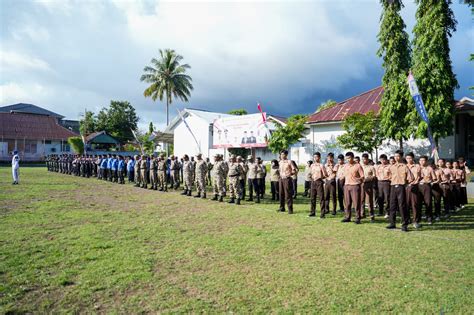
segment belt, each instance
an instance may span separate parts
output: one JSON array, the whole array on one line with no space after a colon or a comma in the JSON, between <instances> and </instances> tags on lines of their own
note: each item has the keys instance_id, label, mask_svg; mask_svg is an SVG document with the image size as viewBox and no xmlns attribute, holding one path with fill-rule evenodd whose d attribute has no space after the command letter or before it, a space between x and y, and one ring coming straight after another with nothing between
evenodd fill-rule
<instances>
[{"instance_id":1,"label":"belt","mask_svg":"<svg viewBox=\"0 0 474 315\"><path fill-rule=\"evenodd\" d=\"M382 183L383 182L390 182L390 180L379 180L377 181Z\"/></svg>"},{"instance_id":2,"label":"belt","mask_svg":"<svg viewBox=\"0 0 474 315\"><path fill-rule=\"evenodd\" d=\"M238 174L234 175L230 175L229 173L229 177L236 177L241 175Z\"/></svg>"},{"instance_id":3,"label":"belt","mask_svg":"<svg viewBox=\"0 0 474 315\"><path fill-rule=\"evenodd\" d=\"M419 185L429 185L432 183L419 183Z\"/></svg>"},{"instance_id":4,"label":"belt","mask_svg":"<svg viewBox=\"0 0 474 315\"><path fill-rule=\"evenodd\" d=\"M403 184L398 184L394 185L391 185L396 188L401 187L405 187L405 184L401 185Z\"/></svg>"}]
</instances>

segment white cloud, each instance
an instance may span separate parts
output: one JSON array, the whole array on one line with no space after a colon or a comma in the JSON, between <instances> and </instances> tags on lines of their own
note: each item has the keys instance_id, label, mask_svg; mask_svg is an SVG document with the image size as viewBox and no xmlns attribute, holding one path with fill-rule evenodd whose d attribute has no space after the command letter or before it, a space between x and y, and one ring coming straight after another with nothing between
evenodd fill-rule
<instances>
[{"instance_id":1,"label":"white cloud","mask_svg":"<svg viewBox=\"0 0 474 315\"><path fill-rule=\"evenodd\" d=\"M21 84L14 82L10 82L0 85L0 103L5 105L9 104L25 102L28 103L37 103L43 100L47 100L51 95L51 91L46 87L42 85L37 83L27 84Z\"/></svg>"},{"instance_id":2,"label":"white cloud","mask_svg":"<svg viewBox=\"0 0 474 315\"><path fill-rule=\"evenodd\" d=\"M51 72L53 71L49 64L45 61L39 58L16 52L10 51L0 50L0 67L2 70L2 72L17 72L34 70Z\"/></svg>"},{"instance_id":3,"label":"white cloud","mask_svg":"<svg viewBox=\"0 0 474 315\"><path fill-rule=\"evenodd\" d=\"M23 25L18 27L17 28L16 26L12 32L12 37L16 40L24 40L24 39L33 41L34 42L44 42L49 40L50 38L50 34L48 30L46 28L35 25Z\"/></svg>"}]
</instances>

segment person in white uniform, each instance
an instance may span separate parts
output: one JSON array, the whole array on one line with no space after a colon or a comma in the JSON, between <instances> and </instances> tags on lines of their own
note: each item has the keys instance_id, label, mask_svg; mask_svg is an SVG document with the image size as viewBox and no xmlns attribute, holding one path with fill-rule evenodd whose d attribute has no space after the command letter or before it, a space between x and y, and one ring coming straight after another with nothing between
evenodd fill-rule
<instances>
[{"instance_id":1,"label":"person in white uniform","mask_svg":"<svg viewBox=\"0 0 474 315\"><path fill-rule=\"evenodd\" d=\"M18 153L18 151L13 151L12 166L13 185L15 185L19 184L19 165L20 159Z\"/></svg>"}]
</instances>

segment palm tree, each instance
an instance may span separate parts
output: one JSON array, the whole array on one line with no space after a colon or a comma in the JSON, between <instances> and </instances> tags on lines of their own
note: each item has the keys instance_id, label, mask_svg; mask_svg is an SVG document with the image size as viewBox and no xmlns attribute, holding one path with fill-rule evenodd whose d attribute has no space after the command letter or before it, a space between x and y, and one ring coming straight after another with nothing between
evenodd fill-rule
<instances>
[{"instance_id":1,"label":"palm tree","mask_svg":"<svg viewBox=\"0 0 474 315\"><path fill-rule=\"evenodd\" d=\"M161 102L165 96L166 98L166 109L167 127L169 123L169 106L172 102L174 97L186 102L187 102L190 95L191 90L193 90L192 79L189 75L185 74L187 69L192 68L187 64L180 64L183 57L175 52L174 50L168 49L163 50L159 49L160 59L153 58L151 61L151 66L146 66L140 79L140 81L152 84L144 91L144 97L151 97L154 102L158 97Z\"/></svg>"}]
</instances>

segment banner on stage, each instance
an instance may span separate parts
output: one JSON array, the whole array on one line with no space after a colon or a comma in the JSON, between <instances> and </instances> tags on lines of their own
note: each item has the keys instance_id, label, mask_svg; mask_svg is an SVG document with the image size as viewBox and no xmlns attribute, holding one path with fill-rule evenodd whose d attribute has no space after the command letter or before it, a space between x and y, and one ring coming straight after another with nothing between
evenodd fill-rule
<instances>
[{"instance_id":1,"label":"banner on stage","mask_svg":"<svg viewBox=\"0 0 474 315\"><path fill-rule=\"evenodd\" d=\"M214 120L213 127L213 148L241 148L266 147L270 136L270 132L266 125L266 112L261 113L220 118Z\"/></svg>"}]
</instances>

